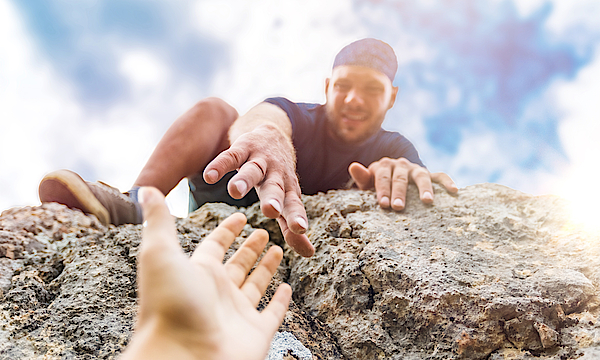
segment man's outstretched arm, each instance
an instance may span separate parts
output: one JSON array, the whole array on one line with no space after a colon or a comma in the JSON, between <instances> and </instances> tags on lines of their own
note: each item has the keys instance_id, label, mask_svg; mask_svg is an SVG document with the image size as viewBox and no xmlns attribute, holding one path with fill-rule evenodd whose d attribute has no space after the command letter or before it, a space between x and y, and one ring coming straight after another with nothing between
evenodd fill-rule
<instances>
[{"instance_id":1,"label":"man's outstretched arm","mask_svg":"<svg viewBox=\"0 0 600 360\"><path fill-rule=\"evenodd\" d=\"M349 166L349 172L359 189L365 190L375 188L377 195L378 202L382 208L391 208L398 211L404 209L406 204L406 193L409 182L415 183L419 190L421 202L428 204L432 204L434 200L432 182L439 183L449 192L453 194L457 193L458 189L453 180L446 174L441 172L435 173L430 173L427 169L404 158L393 159L385 157L367 166L368 168L357 162L353 163Z\"/></svg>"},{"instance_id":2,"label":"man's outstretched arm","mask_svg":"<svg viewBox=\"0 0 600 360\"><path fill-rule=\"evenodd\" d=\"M139 195L146 223L143 233L138 266L139 307L135 333L121 359L250 359L263 360L267 354L270 343L286 312L291 296L291 287L287 284L281 284L269 304L261 313L256 308L283 256L282 249L276 246L270 248L250 275L247 276L269 240L265 230L255 230L229 260L223 265L224 255L246 223L245 216L238 212L225 220L209 235L202 241L191 257L184 254L177 239L175 223L165 203L163 194L156 189L145 187L140 190Z\"/></svg>"},{"instance_id":3,"label":"man's outstretched arm","mask_svg":"<svg viewBox=\"0 0 600 360\"><path fill-rule=\"evenodd\" d=\"M256 188L261 204L261 210L265 216L277 219L287 243L302 256L311 256L314 252L314 248L304 233L308 227L307 216L301 200L301 192L296 173L296 159L292 139L292 129L291 122L286 113L275 104L261 103L236 120L229 130L230 148L224 151L206 166L203 175L207 183L215 183L228 172L238 169L238 173L228 182L228 191L231 196L238 199L246 195L252 187Z\"/></svg>"}]
</instances>

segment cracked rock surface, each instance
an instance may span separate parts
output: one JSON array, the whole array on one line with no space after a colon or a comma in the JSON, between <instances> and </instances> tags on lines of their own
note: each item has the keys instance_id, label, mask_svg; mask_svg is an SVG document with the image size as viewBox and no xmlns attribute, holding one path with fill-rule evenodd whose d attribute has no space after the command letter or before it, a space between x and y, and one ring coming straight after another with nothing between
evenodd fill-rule
<instances>
[{"instance_id":1,"label":"cracked rock surface","mask_svg":"<svg viewBox=\"0 0 600 360\"><path fill-rule=\"evenodd\" d=\"M374 193L356 190L334 191L304 198L310 225L308 234L316 249L315 255L307 260L286 248L275 221L263 217L257 205L242 210L222 204L209 204L176 223L182 248L189 254L221 220L236 211L246 212L249 223L228 253L228 257L255 228L267 228L272 242L285 246L285 258L259 307L263 307L282 280L291 283L295 296L279 332L292 335L311 352L313 359L592 359L600 356L600 323L597 291L600 280L600 236L586 233L569 223L564 203L556 197L535 197L490 183L463 188L454 197L435 186L435 206L421 205L416 188L409 188L406 210L398 213L378 207ZM94 218L54 203L40 206L6 210L0 217L0 359L108 359L117 357L130 339L136 312L136 256L140 240L141 226L104 227ZM291 351L283 359L295 359Z\"/></svg>"},{"instance_id":2,"label":"cracked rock surface","mask_svg":"<svg viewBox=\"0 0 600 360\"><path fill-rule=\"evenodd\" d=\"M45 204L41 206L6 210L0 217L0 247L11 249L0 258L0 359L115 359L126 346L131 336L137 310L136 259L141 236L141 225L126 225L104 228L97 219L57 204ZM311 352L313 359L343 359L335 340L318 320L308 315L293 301L278 332L292 335ZM184 252L189 253L225 218L239 210L223 204L208 204L187 218L176 220L179 239ZM263 308L278 286L290 273L284 262L280 267L259 306ZM253 230L252 225L247 225L226 254L227 260ZM257 221L273 233L272 239L281 243L281 236L272 220L254 216ZM295 359L289 353L284 359Z\"/></svg>"},{"instance_id":3,"label":"cracked rock surface","mask_svg":"<svg viewBox=\"0 0 600 360\"><path fill-rule=\"evenodd\" d=\"M316 248L316 255L306 260L288 250L290 277L295 299L312 315L325 323L337 340L345 357L355 359L513 359L544 358L560 359L577 358L598 344L597 288L600 272L599 238L569 228L563 202L556 197L534 197L497 185L486 184L463 188L455 198L436 188L435 206L421 205L415 187L409 190L407 211L399 213L379 209L374 193L355 191L332 191L325 195L306 198L305 203L311 224L309 236Z\"/></svg>"}]
</instances>

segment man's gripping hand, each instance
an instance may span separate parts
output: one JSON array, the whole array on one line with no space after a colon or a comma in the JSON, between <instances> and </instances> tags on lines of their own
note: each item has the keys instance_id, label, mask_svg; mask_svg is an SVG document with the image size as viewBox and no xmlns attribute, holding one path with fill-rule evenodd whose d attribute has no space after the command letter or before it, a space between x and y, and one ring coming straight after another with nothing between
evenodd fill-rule
<instances>
[{"instance_id":1,"label":"man's gripping hand","mask_svg":"<svg viewBox=\"0 0 600 360\"><path fill-rule=\"evenodd\" d=\"M282 248L275 246L270 248L251 274L247 275L268 242L268 233L262 229L254 231L231 258L223 265L224 254L244 227L246 220L243 214L237 213L224 220L212 233L205 238L190 257L184 254L177 238L174 220L170 214L161 192L154 188L142 188L139 193L145 221L138 261L139 309L135 332L121 359L265 359L273 336L283 319L291 297L291 287L285 283L281 285L266 308L260 313L256 308L283 256Z\"/></svg>"},{"instance_id":2,"label":"man's gripping hand","mask_svg":"<svg viewBox=\"0 0 600 360\"><path fill-rule=\"evenodd\" d=\"M421 202L428 204L432 204L434 200L432 182L439 183L449 192L453 194L457 193L458 189L452 179L446 174L441 172L435 173L430 173L427 169L404 158L393 159L385 157L371 164L367 168L356 162L352 163L349 167L349 172L359 189L365 190L375 188L377 195L378 202L382 208L387 208L391 207L394 210L401 210L405 208L406 193L409 182L415 183L419 190Z\"/></svg>"},{"instance_id":3,"label":"man's gripping hand","mask_svg":"<svg viewBox=\"0 0 600 360\"><path fill-rule=\"evenodd\" d=\"M217 156L204 170L204 178L207 183L214 183L227 173L234 170L239 172L228 182L228 192L234 198L239 199L245 196L252 187L256 188L261 204L261 210L265 216L277 219L287 243L297 252L301 255L306 257L314 255L314 248L305 234L308 226L306 213L301 200L301 192L296 173L296 161L294 148L288 137L275 125L269 123L258 126L251 131L242 134L234 140L229 148Z\"/></svg>"}]
</instances>

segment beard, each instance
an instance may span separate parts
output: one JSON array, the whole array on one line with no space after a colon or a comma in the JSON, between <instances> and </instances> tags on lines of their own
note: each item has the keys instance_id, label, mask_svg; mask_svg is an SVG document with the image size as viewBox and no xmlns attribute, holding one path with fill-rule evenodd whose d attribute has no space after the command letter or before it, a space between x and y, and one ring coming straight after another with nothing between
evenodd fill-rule
<instances>
[{"instance_id":1,"label":"beard","mask_svg":"<svg viewBox=\"0 0 600 360\"><path fill-rule=\"evenodd\" d=\"M369 139L381 129L381 124L383 121L384 116L382 116L374 122L373 119L364 120L371 125L365 128L361 132L357 133L358 129L351 127L345 127L343 124L342 115L337 115L333 108L326 103L325 107L327 119L327 125L328 135L339 142L350 145L359 145Z\"/></svg>"}]
</instances>

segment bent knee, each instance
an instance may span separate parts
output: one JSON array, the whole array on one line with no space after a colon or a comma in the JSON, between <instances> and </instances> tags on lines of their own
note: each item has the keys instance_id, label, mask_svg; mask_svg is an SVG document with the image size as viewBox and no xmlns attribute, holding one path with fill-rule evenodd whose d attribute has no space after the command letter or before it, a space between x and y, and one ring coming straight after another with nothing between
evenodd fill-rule
<instances>
[{"instance_id":1,"label":"bent knee","mask_svg":"<svg viewBox=\"0 0 600 360\"><path fill-rule=\"evenodd\" d=\"M215 97L209 97L199 101L192 107L191 111L196 114L196 115L205 119L213 119L229 127L239 116L235 108L230 105L222 99Z\"/></svg>"}]
</instances>

